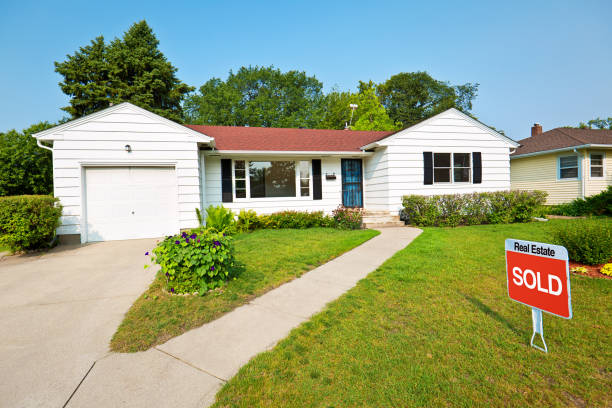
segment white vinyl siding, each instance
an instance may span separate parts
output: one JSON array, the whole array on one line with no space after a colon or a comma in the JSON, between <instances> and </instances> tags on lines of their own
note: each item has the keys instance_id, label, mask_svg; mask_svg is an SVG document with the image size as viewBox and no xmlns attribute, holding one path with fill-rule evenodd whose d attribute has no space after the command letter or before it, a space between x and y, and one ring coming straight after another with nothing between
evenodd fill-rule
<instances>
[{"instance_id":1,"label":"white vinyl siding","mask_svg":"<svg viewBox=\"0 0 612 408\"><path fill-rule=\"evenodd\" d=\"M365 208L396 213L401 207L401 200L404 195L417 194L425 195L462 193L506 190L510 188L509 151L511 147L510 143L491 133L454 110L448 110L418 126L406 129L390 137L385 146L377 148L375 154L365 160ZM482 183L474 184L467 182L424 185L423 152L433 152L464 153L482 152Z\"/></svg>"},{"instance_id":2,"label":"white vinyl siding","mask_svg":"<svg viewBox=\"0 0 612 408\"><path fill-rule=\"evenodd\" d=\"M198 156L198 144L196 139L187 128L183 131L180 126L166 123L164 119L157 119L155 115L143 113L141 109L125 105L108 114L62 130L58 133L50 136L55 139L53 143L53 158L54 192L63 206L63 214L57 234L81 234L83 240L84 210L84 172L87 167L98 166L168 166L175 168L178 227L182 229L198 226L194 209L201 206L200 179ZM131 152L126 152L125 144L131 146Z\"/></svg>"}]
</instances>

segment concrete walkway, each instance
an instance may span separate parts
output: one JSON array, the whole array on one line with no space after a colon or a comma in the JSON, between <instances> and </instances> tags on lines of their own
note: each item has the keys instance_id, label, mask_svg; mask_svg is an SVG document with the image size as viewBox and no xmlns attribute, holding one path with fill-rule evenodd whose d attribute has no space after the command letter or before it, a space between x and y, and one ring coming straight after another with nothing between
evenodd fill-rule
<instances>
[{"instance_id":1,"label":"concrete walkway","mask_svg":"<svg viewBox=\"0 0 612 408\"><path fill-rule=\"evenodd\" d=\"M134 354L110 354L105 358L98 360L68 403L67 407L151 407L177 406L186 407L206 407L213 403L217 392L241 367L257 354L270 349L293 329L351 288L395 253L410 243L421 231L415 228L401 227L381 229L381 234L360 246L284 285L277 288L214 321L186 333L148 351Z\"/></svg>"}]
</instances>

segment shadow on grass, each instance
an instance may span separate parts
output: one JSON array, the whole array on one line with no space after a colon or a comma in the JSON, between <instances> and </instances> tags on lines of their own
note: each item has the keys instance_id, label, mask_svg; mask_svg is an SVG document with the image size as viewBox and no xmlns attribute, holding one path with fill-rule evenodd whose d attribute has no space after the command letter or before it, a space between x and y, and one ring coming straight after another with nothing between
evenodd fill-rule
<instances>
[{"instance_id":1,"label":"shadow on grass","mask_svg":"<svg viewBox=\"0 0 612 408\"><path fill-rule=\"evenodd\" d=\"M488 306L478 299L472 296L465 294L461 292L457 292L462 296L468 301L478 308L482 312L488 316L499 322L505 326L513 332L518 335L522 335L523 334L520 330L516 328L506 319L493 310Z\"/></svg>"},{"instance_id":2,"label":"shadow on grass","mask_svg":"<svg viewBox=\"0 0 612 408\"><path fill-rule=\"evenodd\" d=\"M242 262L234 260L234 264L230 269L228 279L229 280L230 280L234 278L239 278L246 270L246 265Z\"/></svg>"}]
</instances>

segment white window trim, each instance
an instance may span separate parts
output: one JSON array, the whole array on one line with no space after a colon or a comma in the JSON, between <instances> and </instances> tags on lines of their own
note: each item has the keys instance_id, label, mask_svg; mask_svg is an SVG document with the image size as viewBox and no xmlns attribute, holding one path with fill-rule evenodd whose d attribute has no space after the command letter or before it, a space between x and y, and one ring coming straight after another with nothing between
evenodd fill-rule
<instances>
[{"instance_id":1,"label":"white window trim","mask_svg":"<svg viewBox=\"0 0 612 408\"><path fill-rule=\"evenodd\" d=\"M580 155L572 154L568 154L564 155L559 155L557 158L557 180L560 181L573 181L580 180L582 171L581 170L581 157ZM574 157L576 158L577 168L577 177L571 178L562 178L561 175L561 159L567 157ZM568 168L574 168L572 167L565 167Z\"/></svg>"},{"instance_id":2,"label":"white window trim","mask_svg":"<svg viewBox=\"0 0 612 408\"><path fill-rule=\"evenodd\" d=\"M472 184L473 178L473 160L471 152L439 152L432 152L433 184L448 185L452 184L463 185ZM469 168L469 181L463 181L457 182L455 181L454 172L455 167L454 164L454 154L469 154L470 166L468 167L456 167L459 168ZM435 168L442 169L450 169L450 182L435 182ZM435 154L450 154L450 167L435 167Z\"/></svg>"},{"instance_id":3,"label":"white window trim","mask_svg":"<svg viewBox=\"0 0 612 408\"><path fill-rule=\"evenodd\" d=\"M601 151L593 151L589 153L589 159L588 174L590 179L600 180L606 178L606 157L605 152ZM601 166L596 166L598 167L602 167L602 176L592 176L591 174L592 162L591 162L593 154L602 156L602 162Z\"/></svg>"},{"instance_id":4,"label":"white window trim","mask_svg":"<svg viewBox=\"0 0 612 408\"><path fill-rule=\"evenodd\" d=\"M312 159L303 160L292 158L261 158L238 158L232 159L232 194L234 202L247 202L255 200L260 201L296 200L301 201L308 201L313 200L313 194ZM294 162L294 167L296 187L296 195L287 197L251 197L250 190L250 180L249 163L252 161L290 161ZM246 198L240 198L236 197L235 177L235 161L245 161L245 166ZM301 196L299 165L300 161L307 161L309 168L309 196Z\"/></svg>"}]
</instances>

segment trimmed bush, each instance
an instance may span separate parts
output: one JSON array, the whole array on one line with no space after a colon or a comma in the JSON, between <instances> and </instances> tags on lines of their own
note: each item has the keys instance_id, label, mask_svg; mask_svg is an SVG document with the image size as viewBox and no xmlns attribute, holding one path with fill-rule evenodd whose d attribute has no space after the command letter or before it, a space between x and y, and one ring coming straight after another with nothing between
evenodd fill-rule
<instances>
[{"instance_id":1,"label":"trimmed bush","mask_svg":"<svg viewBox=\"0 0 612 408\"><path fill-rule=\"evenodd\" d=\"M361 228L362 224L363 214L363 209L359 208L349 208L340 206L333 211L332 215L335 222L335 227L343 229L357 229Z\"/></svg>"},{"instance_id":2,"label":"trimmed bush","mask_svg":"<svg viewBox=\"0 0 612 408\"><path fill-rule=\"evenodd\" d=\"M62 213L62 208L58 199L47 195L23 195L19 196L0 197L0 244L8 247L12 252L30 250L48 247L55 236L55 230L60 224L60 217Z\"/></svg>"},{"instance_id":3,"label":"trimmed bush","mask_svg":"<svg viewBox=\"0 0 612 408\"><path fill-rule=\"evenodd\" d=\"M412 224L420 226L449 226L504 223L521 222L527 222L540 214L542 205L545 201L546 193L539 191L500 191L494 192L463 194L423 196L419 195L404 196L403 203L402 218Z\"/></svg>"},{"instance_id":4,"label":"trimmed bush","mask_svg":"<svg viewBox=\"0 0 612 408\"><path fill-rule=\"evenodd\" d=\"M589 265L596 265L605 263L612 259L612 222L604 219L585 219L583 220L575 220L569 223L565 223L553 231L554 242L567 248L568 253L570 260Z\"/></svg>"},{"instance_id":5,"label":"trimmed bush","mask_svg":"<svg viewBox=\"0 0 612 408\"><path fill-rule=\"evenodd\" d=\"M199 292L202 296L209 290L220 286L230 278L231 269L234 264L234 249L231 236L213 229L197 229L177 235L168 237L157 245L153 252L151 260L161 266L161 272L166 276L166 291L177 294Z\"/></svg>"},{"instance_id":6,"label":"trimmed bush","mask_svg":"<svg viewBox=\"0 0 612 408\"><path fill-rule=\"evenodd\" d=\"M217 206L210 205L206 210L206 227L214 229L219 232L232 232L235 224L235 217L233 213L230 209L227 209L221 205ZM196 210L196 215L198 212Z\"/></svg>"},{"instance_id":7,"label":"trimmed bush","mask_svg":"<svg viewBox=\"0 0 612 408\"><path fill-rule=\"evenodd\" d=\"M578 198L568 203L556 205L550 207L550 214L568 216L601 215L612 215L612 186L608 186L608 188L600 193L586 198L587 199Z\"/></svg>"},{"instance_id":8,"label":"trimmed bush","mask_svg":"<svg viewBox=\"0 0 612 408\"><path fill-rule=\"evenodd\" d=\"M262 216L262 224L269 228L273 228L282 229L286 228L301 229L317 227L329 227L333 226L333 219L324 215L323 211L311 212L289 211L282 211Z\"/></svg>"}]
</instances>

